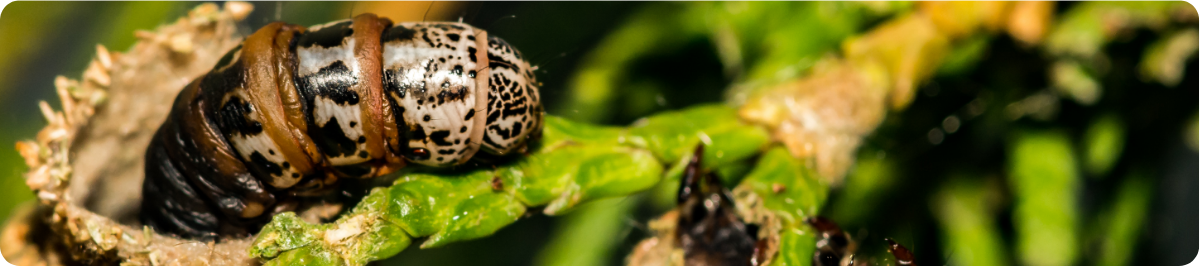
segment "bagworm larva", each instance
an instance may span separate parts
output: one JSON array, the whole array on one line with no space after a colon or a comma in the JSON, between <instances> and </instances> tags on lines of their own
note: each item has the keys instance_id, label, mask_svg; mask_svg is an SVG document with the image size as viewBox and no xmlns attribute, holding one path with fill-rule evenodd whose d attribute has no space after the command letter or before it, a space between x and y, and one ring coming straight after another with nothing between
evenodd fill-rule
<instances>
[{"instance_id":1,"label":"bagworm larva","mask_svg":"<svg viewBox=\"0 0 1200 266\"><path fill-rule=\"evenodd\" d=\"M191 82L177 95L173 107L147 149L141 221L157 230L186 237L239 236L250 234L266 222L283 199L316 193L335 184L339 178L369 178L391 173L412 163L436 167L454 166L468 161L479 151L499 156L523 150L528 139L540 134L543 113L532 68L513 47L485 31L462 23L432 22L398 23L368 13L350 19L307 28L278 22L260 28L222 58L211 71Z\"/></svg>"}]
</instances>

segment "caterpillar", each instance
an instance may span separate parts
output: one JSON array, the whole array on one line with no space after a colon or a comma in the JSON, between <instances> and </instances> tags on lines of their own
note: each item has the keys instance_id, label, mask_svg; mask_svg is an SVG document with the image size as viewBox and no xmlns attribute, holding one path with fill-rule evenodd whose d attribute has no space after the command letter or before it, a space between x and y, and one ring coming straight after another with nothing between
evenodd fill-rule
<instances>
[{"instance_id":1,"label":"caterpillar","mask_svg":"<svg viewBox=\"0 0 1200 266\"><path fill-rule=\"evenodd\" d=\"M211 71L187 84L174 100L173 107L147 147L140 221L153 229L187 238L250 235L275 213L288 210L291 198L327 194L340 179L379 177L413 164L435 167L452 167L467 162L481 150L488 155L501 156L523 152L528 142L540 136L543 111L533 70L514 47L483 30L462 23L440 22L410 22L393 24L389 19L363 13L350 19L310 27L274 22L258 29L220 59Z\"/></svg>"}]
</instances>

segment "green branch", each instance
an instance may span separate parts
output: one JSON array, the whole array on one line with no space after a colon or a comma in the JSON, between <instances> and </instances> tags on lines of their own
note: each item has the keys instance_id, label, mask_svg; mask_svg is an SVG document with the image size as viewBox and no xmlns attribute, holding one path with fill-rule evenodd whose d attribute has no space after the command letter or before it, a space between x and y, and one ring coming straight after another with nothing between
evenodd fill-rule
<instances>
[{"instance_id":1,"label":"green branch","mask_svg":"<svg viewBox=\"0 0 1200 266\"><path fill-rule=\"evenodd\" d=\"M583 203L599 199L629 195L652 188L662 180L664 164L678 160L699 142L708 147L704 156L711 166L744 160L762 151L770 139L764 129L741 122L732 107L709 105L650 117L629 128L599 126L575 122L548 115L541 147L515 162L501 166L454 173L405 173L390 187L375 189L347 214L334 223L317 225L303 222L293 213L278 214L258 236L250 252L251 256L268 260L271 265L314 264L344 264L359 265L393 256L413 242L412 238L427 237L419 247L429 248L487 236L525 216L529 207L544 206L543 213L547 215L562 215Z\"/></svg>"}]
</instances>

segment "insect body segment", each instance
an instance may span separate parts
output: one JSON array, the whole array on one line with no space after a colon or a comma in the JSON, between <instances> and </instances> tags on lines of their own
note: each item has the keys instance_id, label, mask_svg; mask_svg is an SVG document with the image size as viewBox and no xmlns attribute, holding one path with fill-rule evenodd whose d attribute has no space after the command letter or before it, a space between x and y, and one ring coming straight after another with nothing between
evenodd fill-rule
<instances>
[{"instance_id":1,"label":"insect body segment","mask_svg":"<svg viewBox=\"0 0 1200 266\"><path fill-rule=\"evenodd\" d=\"M476 78L480 73L487 74L486 55L482 49L482 40L486 39L486 32L456 24L439 24L405 23L394 27L384 35L384 83L389 97L398 104L394 111L401 122L400 128L408 132L405 153L411 161L432 166L451 165L461 163L478 151L483 132L484 119L481 115L486 109L485 101L487 82Z\"/></svg>"},{"instance_id":2,"label":"insect body segment","mask_svg":"<svg viewBox=\"0 0 1200 266\"><path fill-rule=\"evenodd\" d=\"M526 140L541 129L541 108L532 71L516 50L484 31L462 23L403 23L395 25L388 19L366 14L350 19L307 28L276 22L261 28L221 59L212 71L190 83L177 98L166 122L160 127L147 150L142 222L157 229L190 237L221 235L245 235L254 231L293 196L319 195L340 178L369 178L393 172L410 162L432 166L450 166L465 163L483 146L489 154L502 155L525 145Z\"/></svg>"},{"instance_id":3,"label":"insect body segment","mask_svg":"<svg viewBox=\"0 0 1200 266\"><path fill-rule=\"evenodd\" d=\"M492 73L489 79L490 87L488 91L486 127L483 143L483 147L495 154L503 155L523 145L523 140L532 134L537 134L541 132L542 111L538 91L538 86L533 73L533 68L523 59L518 51L503 40L498 38L490 37L487 42L488 68Z\"/></svg>"}]
</instances>

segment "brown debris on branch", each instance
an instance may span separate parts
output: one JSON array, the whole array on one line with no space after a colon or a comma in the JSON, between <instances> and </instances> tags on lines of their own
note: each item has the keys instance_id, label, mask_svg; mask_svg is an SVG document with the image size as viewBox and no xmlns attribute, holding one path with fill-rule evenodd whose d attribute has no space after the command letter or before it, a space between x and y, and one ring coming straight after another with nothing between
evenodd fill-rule
<instances>
[{"instance_id":1,"label":"brown debris on branch","mask_svg":"<svg viewBox=\"0 0 1200 266\"><path fill-rule=\"evenodd\" d=\"M46 101L39 104L49 124L37 134L37 139L16 143L30 170L26 175L26 184L38 195L38 204L26 206L0 230L5 259L22 265L35 264L52 265L82 263L121 263L127 265L218 265L255 263L246 253L252 239L232 239L214 243L185 240L157 233L136 223L140 201L144 150L155 130L165 118L173 98L184 85L210 68L227 51L240 43L235 23L248 15L253 6L243 2L226 2L223 8L211 3L202 4L172 24L161 26L153 31L140 31L135 34L141 40L126 52L111 52L103 46L97 46L97 54L79 80L59 76L54 82L63 110L55 112Z\"/></svg>"}]
</instances>

